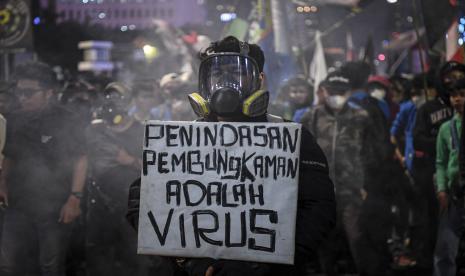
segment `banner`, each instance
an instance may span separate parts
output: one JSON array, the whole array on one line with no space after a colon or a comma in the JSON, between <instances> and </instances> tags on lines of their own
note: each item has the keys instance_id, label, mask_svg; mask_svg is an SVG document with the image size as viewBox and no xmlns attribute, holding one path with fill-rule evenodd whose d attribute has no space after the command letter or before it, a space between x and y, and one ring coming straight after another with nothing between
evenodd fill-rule
<instances>
[{"instance_id":1,"label":"banner","mask_svg":"<svg viewBox=\"0 0 465 276\"><path fill-rule=\"evenodd\" d=\"M182 257L204 257L290 264L294 261L295 229L297 203L301 125L293 123L251 123L173 122L149 121L145 127L139 228L138 253Z\"/></svg>"}]
</instances>

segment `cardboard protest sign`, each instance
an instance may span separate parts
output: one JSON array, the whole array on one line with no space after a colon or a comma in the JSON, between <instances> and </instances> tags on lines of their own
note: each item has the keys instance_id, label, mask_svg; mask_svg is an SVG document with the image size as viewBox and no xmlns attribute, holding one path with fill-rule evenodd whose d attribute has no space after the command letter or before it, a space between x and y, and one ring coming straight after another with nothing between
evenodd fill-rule
<instances>
[{"instance_id":1,"label":"cardboard protest sign","mask_svg":"<svg viewBox=\"0 0 465 276\"><path fill-rule=\"evenodd\" d=\"M299 168L300 136L301 129L299 124L291 123L251 123L173 122L149 121L146 126L144 141L138 248L138 254L149 254L184 257L205 257L278 263L292 264L294 259L295 231Z\"/></svg>"}]
</instances>

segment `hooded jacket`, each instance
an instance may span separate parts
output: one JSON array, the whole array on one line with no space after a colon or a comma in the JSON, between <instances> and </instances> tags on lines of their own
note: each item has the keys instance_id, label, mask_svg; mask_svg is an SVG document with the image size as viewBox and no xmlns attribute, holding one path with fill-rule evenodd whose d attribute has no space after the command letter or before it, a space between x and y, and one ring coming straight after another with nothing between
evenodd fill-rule
<instances>
[{"instance_id":1,"label":"hooded jacket","mask_svg":"<svg viewBox=\"0 0 465 276\"><path fill-rule=\"evenodd\" d=\"M335 113L325 105L317 107L305 115L302 120L302 124L309 129L315 137L317 142L322 148L328 159L330 170L330 177L334 182L338 198L350 201L360 199L360 190L366 186L367 182L366 172L368 167L375 162L374 149L372 148L373 134L374 129L366 111L354 103L348 102L339 113Z\"/></svg>"}]
</instances>

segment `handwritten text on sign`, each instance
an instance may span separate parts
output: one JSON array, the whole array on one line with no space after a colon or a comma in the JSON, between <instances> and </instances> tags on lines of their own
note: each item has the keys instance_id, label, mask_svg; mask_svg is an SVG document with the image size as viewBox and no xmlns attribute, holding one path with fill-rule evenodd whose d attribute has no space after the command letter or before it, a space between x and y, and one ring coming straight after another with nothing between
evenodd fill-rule
<instances>
[{"instance_id":1,"label":"handwritten text on sign","mask_svg":"<svg viewBox=\"0 0 465 276\"><path fill-rule=\"evenodd\" d=\"M207 257L292 264L294 256L295 224L298 186L300 139L300 125L291 123L236 123L172 122L150 121L146 126L144 141L138 252L142 254L151 254L186 257Z\"/></svg>"}]
</instances>

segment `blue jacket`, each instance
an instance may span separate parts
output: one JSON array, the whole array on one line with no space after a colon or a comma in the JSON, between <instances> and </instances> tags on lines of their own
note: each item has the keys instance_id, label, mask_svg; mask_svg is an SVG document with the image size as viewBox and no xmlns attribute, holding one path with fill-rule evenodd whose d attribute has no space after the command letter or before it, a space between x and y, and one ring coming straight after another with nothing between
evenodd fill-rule
<instances>
[{"instance_id":1,"label":"blue jacket","mask_svg":"<svg viewBox=\"0 0 465 276\"><path fill-rule=\"evenodd\" d=\"M293 121L299 123L300 123L304 114L310 110L311 110L311 107L305 107L303 108L297 109L294 113L292 120Z\"/></svg>"},{"instance_id":2,"label":"blue jacket","mask_svg":"<svg viewBox=\"0 0 465 276\"><path fill-rule=\"evenodd\" d=\"M413 132L415 124L416 118L417 109L414 103L410 100L400 104L400 110L392 124L391 131L390 129L391 136L398 136L403 133L405 136L405 148L404 153L406 166L410 173L412 172L413 160L415 156L415 152L413 140Z\"/></svg>"},{"instance_id":3,"label":"blue jacket","mask_svg":"<svg viewBox=\"0 0 465 276\"><path fill-rule=\"evenodd\" d=\"M385 119L389 121L391 116L389 106L386 101L377 99L377 103L379 108L380 108L383 113L385 117ZM358 100L362 100L367 97L371 97L369 94L363 91L360 91L353 93L349 100L349 101Z\"/></svg>"}]
</instances>

